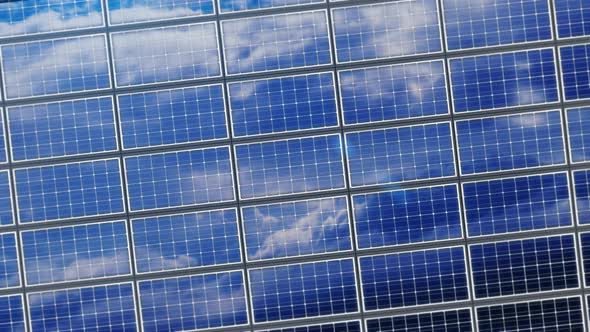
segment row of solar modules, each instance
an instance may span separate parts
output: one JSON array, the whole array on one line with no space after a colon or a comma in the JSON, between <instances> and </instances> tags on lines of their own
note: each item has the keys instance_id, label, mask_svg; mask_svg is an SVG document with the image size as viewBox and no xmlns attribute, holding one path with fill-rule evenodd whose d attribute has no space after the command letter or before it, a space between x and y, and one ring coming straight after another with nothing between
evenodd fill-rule
<instances>
[{"instance_id":1,"label":"row of solar modules","mask_svg":"<svg viewBox=\"0 0 590 332\"><path fill-rule=\"evenodd\" d=\"M187 330L249 324L248 301L251 305L253 323L337 315L358 312L361 304L365 312L388 309L452 302L460 306L469 304L470 298L478 299L498 297L510 302L510 296L580 288L575 239L573 234L503 241L470 245L469 250L472 278L468 277L467 264L463 246L358 257L362 301L358 301L354 259L350 258L248 269L249 297L245 295L244 276L241 270L137 281L142 325L146 331ZM28 293L28 303L33 330L82 330L108 327L115 330L134 330L136 323L132 282L79 288ZM564 327L574 324L583 325L580 298L574 297L568 299L536 300L527 304L504 304L476 309L480 331L491 329L500 322L515 322L517 316L527 324L553 324ZM13 318L0 320L6 324L23 324L21 295L1 297L7 305L0 315ZM590 280L590 233L582 233L580 237L586 285ZM455 315L450 316L464 324L469 324L470 314ZM392 324L392 319L367 321L369 326ZM10 242L14 234L4 234L1 241ZM77 273L85 273L85 269L79 267ZM437 314L425 314L432 320ZM470 296L470 282L474 293ZM539 320L538 314L547 319Z\"/></svg>"}]
</instances>

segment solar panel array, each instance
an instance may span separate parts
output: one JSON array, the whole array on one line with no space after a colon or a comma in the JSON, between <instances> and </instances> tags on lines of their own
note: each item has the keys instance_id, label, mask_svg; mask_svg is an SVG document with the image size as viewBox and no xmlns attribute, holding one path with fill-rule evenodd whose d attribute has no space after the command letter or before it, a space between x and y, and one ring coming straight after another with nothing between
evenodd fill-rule
<instances>
[{"instance_id":1,"label":"solar panel array","mask_svg":"<svg viewBox=\"0 0 590 332\"><path fill-rule=\"evenodd\" d=\"M0 331L271 331L275 332L478 331L590 331L590 2L583 0L111 0L0 1Z\"/></svg>"}]
</instances>

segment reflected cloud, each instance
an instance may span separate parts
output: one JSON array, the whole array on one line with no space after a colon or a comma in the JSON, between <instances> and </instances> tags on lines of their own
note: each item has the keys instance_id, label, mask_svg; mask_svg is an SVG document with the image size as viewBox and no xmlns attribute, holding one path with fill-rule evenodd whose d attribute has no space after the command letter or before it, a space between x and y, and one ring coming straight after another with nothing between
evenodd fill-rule
<instances>
[{"instance_id":1,"label":"reflected cloud","mask_svg":"<svg viewBox=\"0 0 590 332\"><path fill-rule=\"evenodd\" d=\"M111 24L133 23L166 19L172 19L193 16L197 16L213 14L213 1L209 0L193 0L189 1L183 0L108 0L109 18Z\"/></svg>"},{"instance_id":2,"label":"reflected cloud","mask_svg":"<svg viewBox=\"0 0 590 332\"><path fill-rule=\"evenodd\" d=\"M307 4L314 3L323 2L326 0L219 0L219 4L222 11L226 12L248 10L276 7L285 7L295 5Z\"/></svg>"}]
</instances>

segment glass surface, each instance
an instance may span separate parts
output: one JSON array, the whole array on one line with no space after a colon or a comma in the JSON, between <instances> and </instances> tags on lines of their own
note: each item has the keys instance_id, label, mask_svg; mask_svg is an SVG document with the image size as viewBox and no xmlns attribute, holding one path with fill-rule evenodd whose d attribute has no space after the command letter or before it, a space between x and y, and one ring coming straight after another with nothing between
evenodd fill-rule
<instances>
[{"instance_id":1,"label":"glass surface","mask_svg":"<svg viewBox=\"0 0 590 332\"><path fill-rule=\"evenodd\" d=\"M9 175L9 171L0 171L0 226L13 224L14 222L13 218L11 194Z\"/></svg>"},{"instance_id":2,"label":"glass surface","mask_svg":"<svg viewBox=\"0 0 590 332\"><path fill-rule=\"evenodd\" d=\"M582 36L590 34L590 3L585 0L560 0L558 1L554 1L556 21L557 21L557 29L559 38L564 38Z\"/></svg>"},{"instance_id":3,"label":"glass surface","mask_svg":"<svg viewBox=\"0 0 590 332\"><path fill-rule=\"evenodd\" d=\"M577 162L590 161L590 108L587 107L570 109L566 110L567 118L568 134L570 149L570 154L572 162Z\"/></svg>"},{"instance_id":4,"label":"glass surface","mask_svg":"<svg viewBox=\"0 0 590 332\"><path fill-rule=\"evenodd\" d=\"M15 233L4 233L0 235L0 289L11 288L20 286L19 266L17 250L17 242Z\"/></svg>"},{"instance_id":5,"label":"glass surface","mask_svg":"<svg viewBox=\"0 0 590 332\"><path fill-rule=\"evenodd\" d=\"M586 224L590 223L590 170L581 170L573 172L574 184L574 190L576 199L576 203L578 218L578 222L581 224Z\"/></svg>"},{"instance_id":6,"label":"glass surface","mask_svg":"<svg viewBox=\"0 0 590 332\"><path fill-rule=\"evenodd\" d=\"M566 100L583 99L590 98L590 45L586 45L564 46L560 48L560 56L564 95Z\"/></svg>"},{"instance_id":7,"label":"glass surface","mask_svg":"<svg viewBox=\"0 0 590 332\"><path fill-rule=\"evenodd\" d=\"M3 163L7 162L7 157L6 142L5 140L7 135L5 135L4 131L4 115L0 116L0 164ZM1 107L0 111L2 111Z\"/></svg>"},{"instance_id":8,"label":"glass surface","mask_svg":"<svg viewBox=\"0 0 590 332\"><path fill-rule=\"evenodd\" d=\"M326 0L218 0L219 6L222 12L229 12L264 9L266 8L285 7L317 3L326 2Z\"/></svg>"},{"instance_id":9,"label":"glass surface","mask_svg":"<svg viewBox=\"0 0 590 332\"><path fill-rule=\"evenodd\" d=\"M25 327L24 310L22 296L20 295L16 295L0 296L0 329L7 331L25 331Z\"/></svg>"},{"instance_id":10,"label":"glass surface","mask_svg":"<svg viewBox=\"0 0 590 332\"><path fill-rule=\"evenodd\" d=\"M213 0L107 0L109 16L109 22L114 25L119 24L132 23L180 18L196 16L210 15L214 13L214 7Z\"/></svg>"},{"instance_id":11,"label":"glass surface","mask_svg":"<svg viewBox=\"0 0 590 332\"><path fill-rule=\"evenodd\" d=\"M404 331L423 332L436 331L447 332L445 331L465 332L472 331L471 312L469 309L461 309L459 310L454 310L424 313L400 316L387 317L367 320L367 332L387 332Z\"/></svg>"},{"instance_id":12,"label":"glass surface","mask_svg":"<svg viewBox=\"0 0 590 332\"><path fill-rule=\"evenodd\" d=\"M590 285L590 233L580 233L580 243L582 259L584 285Z\"/></svg>"},{"instance_id":13,"label":"glass surface","mask_svg":"<svg viewBox=\"0 0 590 332\"><path fill-rule=\"evenodd\" d=\"M320 325L302 326L287 328L258 331L256 332L361 332L361 327L360 322L356 321L350 321L352 322L329 323Z\"/></svg>"}]
</instances>

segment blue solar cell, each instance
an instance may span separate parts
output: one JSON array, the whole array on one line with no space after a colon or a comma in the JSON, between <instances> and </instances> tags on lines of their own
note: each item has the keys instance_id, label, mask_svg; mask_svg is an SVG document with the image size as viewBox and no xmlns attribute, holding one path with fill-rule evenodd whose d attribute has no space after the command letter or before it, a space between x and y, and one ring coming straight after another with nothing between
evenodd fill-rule
<instances>
[{"instance_id":1,"label":"blue solar cell","mask_svg":"<svg viewBox=\"0 0 590 332\"><path fill-rule=\"evenodd\" d=\"M7 162L7 157L6 144L5 139L7 135L4 134L4 120L3 111L1 115L0 113L0 163L4 163ZM1 108L0 111L2 110Z\"/></svg>"},{"instance_id":2,"label":"blue solar cell","mask_svg":"<svg viewBox=\"0 0 590 332\"><path fill-rule=\"evenodd\" d=\"M423 313L401 316L387 317L367 320L367 332L392 332L396 331L421 332L468 332L472 331L471 312L469 309L454 310Z\"/></svg>"},{"instance_id":3,"label":"blue solar cell","mask_svg":"<svg viewBox=\"0 0 590 332\"><path fill-rule=\"evenodd\" d=\"M487 55L482 55L453 59L449 61L450 66L453 98L455 112L476 111L480 110L554 102L559 100L554 55L552 48L533 50Z\"/></svg>"},{"instance_id":4,"label":"blue solar cell","mask_svg":"<svg viewBox=\"0 0 590 332\"><path fill-rule=\"evenodd\" d=\"M359 321L348 321L350 322L345 322L329 323L320 325L302 326L288 328L276 329L261 331L256 332L361 332L361 327Z\"/></svg>"},{"instance_id":5,"label":"blue solar cell","mask_svg":"<svg viewBox=\"0 0 590 332\"><path fill-rule=\"evenodd\" d=\"M1 171L0 174L0 226L14 224L13 217L12 206L11 193L11 189L10 184L9 175L8 171Z\"/></svg>"},{"instance_id":6,"label":"blue solar cell","mask_svg":"<svg viewBox=\"0 0 590 332\"><path fill-rule=\"evenodd\" d=\"M580 236L580 244L582 257L583 271L584 281L585 285L590 285L590 233L581 233Z\"/></svg>"},{"instance_id":7,"label":"blue solar cell","mask_svg":"<svg viewBox=\"0 0 590 332\"><path fill-rule=\"evenodd\" d=\"M346 146L349 162L351 186L359 186L392 183L450 176L455 175L451 129L449 123L433 123L435 124L418 125L407 127L380 129L368 131L347 133L346 138Z\"/></svg>"},{"instance_id":8,"label":"blue solar cell","mask_svg":"<svg viewBox=\"0 0 590 332\"><path fill-rule=\"evenodd\" d=\"M413 1L398 1L389 3L339 8L333 10L333 20L336 51L338 62L344 62L383 58L388 58L426 53L438 52L442 50L437 4L437 0L417 0Z\"/></svg>"},{"instance_id":9,"label":"blue solar cell","mask_svg":"<svg viewBox=\"0 0 590 332\"><path fill-rule=\"evenodd\" d=\"M445 114L449 113L447 100L446 83L444 71L444 65L442 61L431 61L369 68L363 68L339 72L343 114L345 124L352 124L383 121Z\"/></svg>"},{"instance_id":10,"label":"blue solar cell","mask_svg":"<svg viewBox=\"0 0 590 332\"><path fill-rule=\"evenodd\" d=\"M87 0L83 1L77 0L29 0L25 1L3 1L0 5L0 37L9 37L70 30L74 30L83 28L98 27L103 25L102 5L100 0Z\"/></svg>"},{"instance_id":11,"label":"blue solar cell","mask_svg":"<svg viewBox=\"0 0 590 332\"><path fill-rule=\"evenodd\" d=\"M286 7L316 3L326 2L326 0L250 0L246 1L240 0L219 0L219 7L222 12L231 12L240 11L255 10L267 8L282 7Z\"/></svg>"},{"instance_id":12,"label":"blue solar cell","mask_svg":"<svg viewBox=\"0 0 590 332\"><path fill-rule=\"evenodd\" d=\"M234 200L234 193L230 155L227 147L212 148L129 157L125 158L125 166L127 177L127 188L131 211L191 205Z\"/></svg>"},{"instance_id":13,"label":"blue solar cell","mask_svg":"<svg viewBox=\"0 0 590 332\"><path fill-rule=\"evenodd\" d=\"M116 150L117 146L112 99L108 97L58 102L11 107L7 109L13 160L17 161L22 160L74 155Z\"/></svg>"},{"instance_id":14,"label":"blue solar cell","mask_svg":"<svg viewBox=\"0 0 590 332\"><path fill-rule=\"evenodd\" d=\"M489 306L477 308L477 316L478 328L479 332L504 331L584 331L584 322L582 310L582 305L579 297L571 297L569 298L560 298L537 301L515 303Z\"/></svg>"},{"instance_id":15,"label":"blue solar cell","mask_svg":"<svg viewBox=\"0 0 590 332\"><path fill-rule=\"evenodd\" d=\"M92 35L86 36L40 41L31 41L26 43L3 45L0 49L2 60L5 95L7 99L50 95L110 88L110 84L105 35Z\"/></svg>"},{"instance_id":16,"label":"blue solar cell","mask_svg":"<svg viewBox=\"0 0 590 332\"><path fill-rule=\"evenodd\" d=\"M214 7L213 0L107 0L110 24L118 24L142 22L167 19L173 19L194 16L210 15L214 13Z\"/></svg>"},{"instance_id":17,"label":"blue solar cell","mask_svg":"<svg viewBox=\"0 0 590 332\"><path fill-rule=\"evenodd\" d=\"M251 18L236 20L230 20L222 22L226 66L228 74L236 74L260 71L265 71L299 67L305 67L331 63L330 48L326 11L313 11Z\"/></svg>"},{"instance_id":18,"label":"blue solar cell","mask_svg":"<svg viewBox=\"0 0 590 332\"><path fill-rule=\"evenodd\" d=\"M355 221L357 244L359 249L450 239L462 237L461 228L461 220L458 197L457 185L447 185L365 194L360 194L353 196L354 217Z\"/></svg>"},{"instance_id":19,"label":"blue solar cell","mask_svg":"<svg viewBox=\"0 0 590 332\"><path fill-rule=\"evenodd\" d=\"M560 0L554 2L557 25L557 29L559 38L577 37L578 36L590 35L590 2L583 0Z\"/></svg>"},{"instance_id":20,"label":"blue solar cell","mask_svg":"<svg viewBox=\"0 0 590 332\"><path fill-rule=\"evenodd\" d=\"M315 199L247 207L242 209L242 220L244 224L244 235L246 242L248 260L253 261L258 260L323 253L337 251L351 250L351 242L349 226L347 202L345 197L332 197L334 198Z\"/></svg>"},{"instance_id":21,"label":"blue solar cell","mask_svg":"<svg viewBox=\"0 0 590 332\"><path fill-rule=\"evenodd\" d=\"M241 271L234 271L156 280L140 281L139 286L143 331L181 331L248 324L248 321L243 276Z\"/></svg>"},{"instance_id":22,"label":"blue solar cell","mask_svg":"<svg viewBox=\"0 0 590 332\"><path fill-rule=\"evenodd\" d=\"M16 295L0 296L0 330L5 331L12 331L14 332L25 331L24 310L22 296L20 294Z\"/></svg>"},{"instance_id":23,"label":"blue solar cell","mask_svg":"<svg viewBox=\"0 0 590 332\"><path fill-rule=\"evenodd\" d=\"M25 268L27 285L31 285L90 279L95 279L113 276L130 274L131 272L125 221L83 225L27 231L21 232L23 257Z\"/></svg>"},{"instance_id":24,"label":"blue solar cell","mask_svg":"<svg viewBox=\"0 0 590 332\"><path fill-rule=\"evenodd\" d=\"M124 211L120 169L118 159L103 160L36 167L15 170L15 176L19 221L23 223L109 214Z\"/></svg>"},{"instance_id":25,"label":"blue solar cell","mask_svg":"<svg viewBox=\"0 0 590 332\"><path fill-rule=\"evenodd\" d=\"M17 252L16 233L4 233L0 235L0 289L16 287L21 286L19 274L19 265Z\"/></svg>"},{"instance_id":26,"label":"blue solar cell","mask_svg":"<svg viewBox=\"0 0 590 332\"><path fill-rule=\"evenodd\" d=\"M134 249L136 268L139 273L182 269L192 267L241 262L240 243L238 235L237 213L235 209L226 209L165 216L152 217L132 220Z\"/></svg>"},{"instance_id":27,"label":"blue solar cell","mask_svg":"<svg viewBox=\"0 0 590 332\"><path fill-rule=\"evenodd\" d=\"M570 148L570 154L572 162L577 162L590 161L590 107L586 107L582 108L567 109L567 116L568 136Z\"/></svg>"},{"instance_id":28,"label":"blue solar cell","mask_svg":"<svg viewBox=\"0 0 590 332\"><path fill-rule=\"evenodd\" d=\"M223 95L223 89L221 85L212 85L171 90L166 90L154 92L144 92L118 96L118 102L124 148L128 149L133 148L193 142L225 138L228 136Z\"/></svg>"},{"instance_id":29,"label":"blue solar cell","mask_svg":"<svg viewBox=\"0 0 590 332\"><path fill-rule=\"evenodd\" d=\"M463 193L468 231L468 236L479 236L567 226L572 225L572 215L570 207L568 178L566 173L549 174L466 183L463 184Z\"/></svg>"},{"instance_id":30,"label":"blue solar cell","mask_svg":"<svg viewBox=\"0 0 590 332\"><path fill-rule=\"evenodd\" d=\"M586 224L590 223L590 170L581 170L573 173L574 183L574 187L576 202L578 221L578 223L582 224Z\"/></svg>"},{"instance_id":31,"label":"blue solar cell","mask_svg":"<svg viewBox=\"0 0 590 332\"><path fill-rule=\"evenodd\" d=\"M461 174L467 174L524 168L528 168L565 163L565 152L560 110L547 112L528 113L460 121L456 122L459 156L461 163Z\"/></svg>"},{"instance_id":32,"label":"blue solar cell","mask_svg":"<svg viewBox=\"0 0 590 332\"><path fill-rule=\"evenodd\" d=\"M329 135L259 143L254 143L246 145L239 145L235 147L236 154L241 198L265 197L279 195L326 190L345 187L340 139L339 135Z\"/></svg>"},{"instance_id":33,"label":"blue solar cell","mask_svg":"<svg viewBox=\"0 0 590 332\"><path fill-rule=\"evenodd\" d=\"M443 3L444 9L447 44L449 50L465 49L469 48L494 46L551 39L552 35L549 8L549 1L543 0L503 0L481 1L445 0Z\"/></svg>"},{"instance_id":34,"label":"blue solar cell","mask_svg":"<svg viewBox=\"0 0 590 332\"><path fill-rule=\"evenodd\" d=\"M254 322L262 322L348 313L358 311L357 295L353 259L348 259L326 261L253 269L249 270L251 298Z\"/></svg>"},{"instance_id":35,"label":"blue solar cell","mask_svg":"<svg viewBox=\"0 0 590 332\"><path fill-rule=\"evenodd\" d=\"M333 127L338 125L338 116L337 112L333 77L331 73L315 74L266 79L229 84L229 88L233 133L234 137L271 133L275 133L316 128Z\"/></svg>"},{"instance_id":36,"label":"blue solar cell","mask_svg":"<svg viewBox=\"0 0 590 332\"><path fill-rule=\"evenodd\" d=\"M578 287L578 281L576 257L574 238L571 234L557 236L470 245L470 253L475 297L480 298L521 294L564 289Z\"/></svg>"},{"instance_id":37,"label":"blue solar cell","mask_svg":"<svg viewBox=\"0 0 590 332\"><path fill-rule=\"evenodd\" d=\"M590 44L586 45L565 46L560 48L561 70L562 70L564 95L566 100L583 99L590 98Z\"/></svg>"},{"instance_id":38,"label":"blue solar cell","mask_svg":"<svg viewBox=\"0 0 590 332\"><path fill-rule=\"evenodd\" d=\"M469 294L464 249L460 247L453 247L375 256L359 257L362 290L365 310L368 311L456 301L469 299Z\"/></svg>"},{"instance_id":39,"label":"blue solar cell","mask_svg":"<svg viewBox=\"0 0 590 332\"><path fill-rule=\"evenodd\" d=\"M133 287L131 283L117 284L60 290L53 290L29 294L28 301L32 331L110 331L133 332L137 330L134 304Z\"/></svg>"},{"instance_id":40,"label":"blue solar cell","mask_svg":"<svg viewBox=\"0 0 590 332\"><path fill-rule=\"evenodd\" d=\"M113 33L111 37L115 72L116 86L127 86L184 80L219 76L221 72L219 53L215 22L204 23Z\"/></svg>"}]
</instances>

